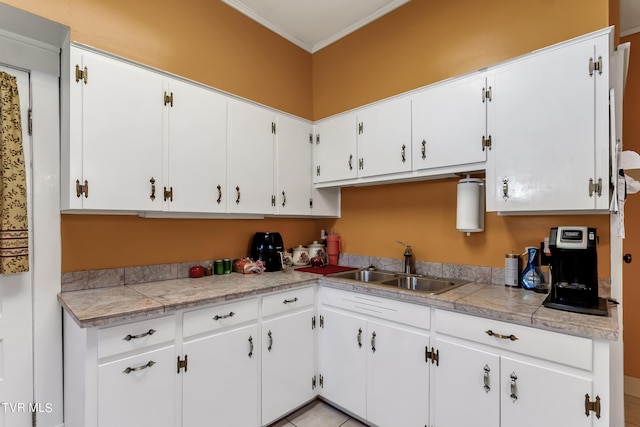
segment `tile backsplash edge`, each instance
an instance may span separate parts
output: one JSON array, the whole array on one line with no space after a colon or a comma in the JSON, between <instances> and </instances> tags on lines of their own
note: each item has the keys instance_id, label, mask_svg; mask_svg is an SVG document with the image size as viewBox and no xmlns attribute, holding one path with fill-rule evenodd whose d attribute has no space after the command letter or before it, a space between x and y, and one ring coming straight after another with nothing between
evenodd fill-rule
<instances>
[{"instance_id":1,"label":"tile backsplash edge","mask_svg":"<svg viewBox=\"0 0 640 427\"><path fill-rule=\"evenodd\" d=\"M192 262L93 270L62 273L61 288L62 292L108 287L183 278L189 277L189 269L195 265L209 266L213 263L212 259ZM504 268L454 264L415 260L416 273L424 275L457 279L466 279L474 282L504 285ZM378 270L398 271L402 270L403 259L386 258L352 254L340 254L339 264L361 268L366 268L372 265ZM599 278L599 295L605 297L610 295L610 278Z\"/></svg>"}]
</instances>

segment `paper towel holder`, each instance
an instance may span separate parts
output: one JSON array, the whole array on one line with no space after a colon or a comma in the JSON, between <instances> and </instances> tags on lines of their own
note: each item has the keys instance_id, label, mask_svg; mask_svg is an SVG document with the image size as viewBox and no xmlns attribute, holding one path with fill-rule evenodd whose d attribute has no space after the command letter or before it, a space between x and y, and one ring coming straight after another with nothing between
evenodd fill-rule
<instances>
[{"instance_id":1,"label":"paper towel holder","mask_svg":"<svg viewBox=\"0 0 640 427\"><path fill-rule=\"evenodd\" d=\"M485 207L484 203L485 191L485 183L483 178L471 178L468 173L465 178L460 179L457 186L456 228L470 236L472 232L484 232L484 215Z\"/></svg>"}]
</instances>

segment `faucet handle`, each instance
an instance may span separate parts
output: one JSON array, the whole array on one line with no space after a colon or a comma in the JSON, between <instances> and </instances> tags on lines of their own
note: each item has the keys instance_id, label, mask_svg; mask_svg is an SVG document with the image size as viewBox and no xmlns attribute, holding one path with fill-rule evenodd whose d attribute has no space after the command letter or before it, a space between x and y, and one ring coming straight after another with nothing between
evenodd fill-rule
<instances>
[{"instance_id":1,"label":"faucet handle","mask_svg":"<svg viewBox=\"0 0 640 427\"><path fill-rule=\"evenodd\" d=\"M396 240L396 242L403 246L407 247L409 245L407 245L401 241L400 240Z\"/></svg>"}]
</instances>

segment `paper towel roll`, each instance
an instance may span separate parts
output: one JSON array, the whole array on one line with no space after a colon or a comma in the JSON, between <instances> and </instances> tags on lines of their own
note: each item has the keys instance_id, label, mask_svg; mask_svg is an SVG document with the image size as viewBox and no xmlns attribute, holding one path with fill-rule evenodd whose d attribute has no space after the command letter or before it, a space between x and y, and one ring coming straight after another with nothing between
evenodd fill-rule
<instances>
[{"instance_id":1,"label":"paper towel roll","mask_svg":"<svg viewBox=\"0 0 640 427\"><path fill-rule=\"evenodd\" d=\"M458 230L469 233L472 232L479 232L484 231L484 183L483 179L466 178L460 180L457 187L457 217L456 226Z\"/></svg>"}]
</instances>

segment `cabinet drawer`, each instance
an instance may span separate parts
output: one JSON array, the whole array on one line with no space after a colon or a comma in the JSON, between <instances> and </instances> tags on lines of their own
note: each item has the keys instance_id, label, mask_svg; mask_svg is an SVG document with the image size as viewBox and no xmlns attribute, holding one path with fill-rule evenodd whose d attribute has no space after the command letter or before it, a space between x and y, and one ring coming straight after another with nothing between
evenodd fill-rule
<instances>
[{"instance_id":1,"label":"cabinet drawer","mask_svg":"<svg viewBox=\"0 0 640 427\"><path fill-rule=\"evenodd\" d=\"M298 288L264 297L262 303L262 313L263 317L293 311L299 308L309 306L314 304L314 287L305 287L303 288Z\"/></svg>"},{"instance_id":2,"label":"cabinet drawer","mask_svg":"<svg viewBox=\"0 0 640 427\"><path fill-rule=\"evenodd\" d=\"M184 313L183 328L183 336L185 337L216 330L257 319L258 309L257 299L252 299L239 301Z\"/></svg>"},{"instance_id":3,"label":"cabinet drawer","mask_svg":"<svg viewBox=\"0 0 640 427\"><path fill-rule=\"evenodd\" d=\"M136 350L163 343L175 341L175 316L167 316L158 318L131 323L100 329L98 332L98 357L101 358L129 351Z\"/></svg>"},{"instance_id":4,"label":"cabinet drawer","mask_svg":"<svg viewBox=\"0 0 640 427\"><path fill-rule=\"evenodd\" d=\"M591 339L558 333L510 323L442 310L436 310L435 318L437 334L444 334L495 347L591 371L593 364L593 343Z\"/></svg>"},{"instance_id":5,"label":"cabinet drawer","mask_svg":"<svg viewBox=\"0 0 640 427\"><path fill-rule=\"evenodd\" d=\"M322 287L320 291L320 300L321 304L327 305L392 321L424 329L430 329L430 307L421 305L373 296L369 294L364 294L331 288Z\"/></svg>"}]
</instances>

